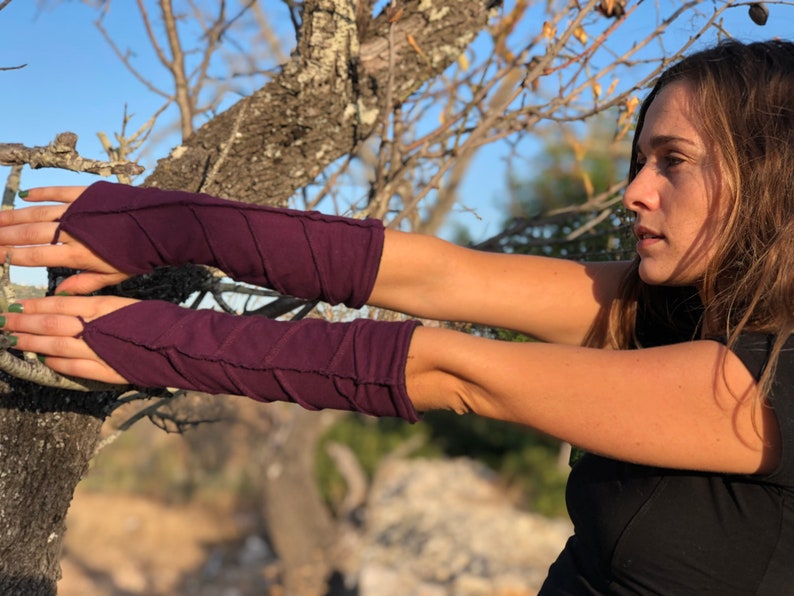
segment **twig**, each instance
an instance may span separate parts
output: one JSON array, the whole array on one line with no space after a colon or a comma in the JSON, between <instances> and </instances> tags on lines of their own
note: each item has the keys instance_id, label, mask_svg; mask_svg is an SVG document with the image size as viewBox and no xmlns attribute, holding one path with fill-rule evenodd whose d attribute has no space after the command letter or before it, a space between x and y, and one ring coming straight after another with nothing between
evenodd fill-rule
<instances>
[{"instance_id":1,"label":"twig","mask_svg":"<svg viewBox=\"0 0 794 596\"><path fill-rule=\"evenodd\" d=\"M103 449L117 440L121 434L130 428L137 422L148 416L155 414L157 410L164 406L177 397L181 396L184 392L176 392L174 394L161 398L155 403L142 409L131 416L124 422L112 433L100 441L97 445L94 451L94 457ZM140 394L134 398L140 400Z\"/></svg>"},{"instance_id":2,"label":"twig","mask_svg":"<svg viewBox=\"0 0 794 596\"><path fill-rule=\"evenodd\" d=\"M167 59L161 49L156 51L163 64L169 71L174 81L176 102L180 112L180 123L182 139L186 139L193 131L193 122L195 103L195 97L191 96L190 87L185 68L185 57L178 31L177 20L174 14L171 0L161 0L160 5L165 31L171 53L171 60ZM157 43L146 18L146 24L153 46ZM145 15L145 10L142 0L138 0L140 12Z\"/></svg>"},{"instance_id":3,"label":"twig","mask_svg":"<svg viewBox=\"0 0 794 596\"><path fill-rule=\"evenodd\" d=\"M151 92L160 96L166 99L170 102L175 100L174 96L159 88L154 85L142 74L133 66L129 58L129 52L126 54L118 47L102 24L102 19L95 21L95 25L114 53L132 75ZM160 47L153 43L153 48L158 49Z\"/></svg>"}]
</instances>

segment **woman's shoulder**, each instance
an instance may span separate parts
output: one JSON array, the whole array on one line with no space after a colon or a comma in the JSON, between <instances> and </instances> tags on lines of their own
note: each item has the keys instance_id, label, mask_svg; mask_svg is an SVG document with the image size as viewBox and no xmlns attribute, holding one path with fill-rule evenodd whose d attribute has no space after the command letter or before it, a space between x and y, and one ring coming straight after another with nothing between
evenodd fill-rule
<instances>
[{"instance_id":1,"label":"woman's shoulder","mask_svg":"<svg viewBox=\"0 0 794 596\"><path fill-rule=\"evenodd\" d=\"M766 402L774 411L780 434L782 452L780 462L776 470L763 479L767 481L794 491L794 334L783 338L776 334L751 332L740 333L734 342L727 342L722 338L715 338L728 346L744 364L757 381L761 378L777 352Z\"/></svg>"},{"instance_id":2,"label":"woman's shoulder","mask_svg":"<svg viewBox=\"0 0 794 596\"><path fill-rule=\"evenodd\" d=\"M775 380L780 376L790 379L794 378L794 333L782 339L782 344L778 347L779 335L774 333L752 332L742 332L733 342L729 342L726 337L717 337L711 338L726 345L745 365L753 375L755 379L759 380L767 367L776 349L779 349L775 371ZM794 384L789 384L790 390L794 392Z\"/></svg>"}]
</instances>

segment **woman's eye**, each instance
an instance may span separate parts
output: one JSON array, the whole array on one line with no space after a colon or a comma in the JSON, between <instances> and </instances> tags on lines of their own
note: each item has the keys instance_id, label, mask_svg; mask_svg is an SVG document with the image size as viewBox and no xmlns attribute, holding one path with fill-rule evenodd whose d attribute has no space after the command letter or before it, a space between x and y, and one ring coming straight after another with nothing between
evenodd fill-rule
<instances>
[{"instance_id":1,"label":"woman's eye","mask_svg":"<svg viewBox=\"0 0 794 596\"><path fill-rule=\"evenodd\" d=\"M683 162L683 159L675 155L668 155L664 157L664 164L665 168L672 167L678 165Z\"/></svg>"}]
</instances>

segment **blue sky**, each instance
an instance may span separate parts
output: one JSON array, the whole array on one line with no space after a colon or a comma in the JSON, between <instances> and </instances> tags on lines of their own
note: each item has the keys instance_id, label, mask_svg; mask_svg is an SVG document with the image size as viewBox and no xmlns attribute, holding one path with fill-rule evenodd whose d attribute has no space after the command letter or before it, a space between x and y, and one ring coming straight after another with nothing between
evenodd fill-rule
<instances>
[{"instance_id":1,"label":"blue sky","mask_svg":"<svg viewBox=\"0 0 794 596\"><path fill-rule=\"evenodd\" d=\"M161 105L162 100L154 96L123 68L94 25L98 12L76 1L49 2L49 10L38 10L35 0L13 0L0 14L0 66L6 67L27 64L24 69L0 72L2 82L0 142L16 142L31 146L48 144L56 133L68 130L79 134L78 150L85 156L99 158L103 154L95 133L101 130L111 135L120 128L125 103L130 114L140 115L131 123L134 129ZM485 155L477 160L474 172L467 179L465 203L476 208L486 221L495 212L491 207L502 186L503 174L494 174L494 169L501 166L498 157ZM727 28L740 39L764 39L774 36L789 37L794 29L794 5L772 7L772 16L767 27L757 27L747 18L745 8L731 11ZM120 45L145 51L144 40L123 39L125 31L138 32L135 2L115 0L106 21L116 37L121 36ZM52 170L25 171L22 187L58 184L88 184L95 178ZM41 273L14 271L13 280L24 283L37 282L44 279ZM136 56L143 69L151 57L143 53ZM0 168L0 176L5 179L7 168ZM162 155L174 144L166 142ZM124 27L126 21L134 21L136 26Z\"/></svg>"}]
</instances>

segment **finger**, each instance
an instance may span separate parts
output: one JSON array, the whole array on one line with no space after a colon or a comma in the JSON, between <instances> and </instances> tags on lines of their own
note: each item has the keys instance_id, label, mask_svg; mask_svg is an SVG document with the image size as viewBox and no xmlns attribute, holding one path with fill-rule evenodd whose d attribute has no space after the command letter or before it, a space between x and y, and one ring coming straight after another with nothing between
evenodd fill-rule
<instances>
[{"instance_id":1,"label":"finger","mask_svg":"<svg viewBox=\"0 0 794 596\"><path fill-rule=\"evenodd\" d=\"M80 334L83 329L83 324L76 316L56 314L21 314L7 313L3 315L3 330L17 335L21 333L53 337L57 336L74 337Z\"/></svg>"},{"instance_id":2,"label":"finger","mask_svg":"<svg viewBox=\"0 0 794 596\"><path fill-rule=\"evenodd\" d=\"M45 244L51 243L55 235L58 225L56 222L38 222L34 223L20 223L4 227L0 227L0 245L7 246L19 246Z\"/></svg>"},{"instance_id":3,"label":"finger","mask_svg":"<svg viewBox=\"0 0 794 596\"><path fill-rule=\"evenodd\" d=\"M95 309L94 305L89 302L92 299L88 297L79 297L49 296L49 297L25 299L18 300L16 304L20 305L24 316L39 314L60 314L72 316L83 316L83 312L88 308ZM9 313L5 315L9 326L15 317L13 314Z\"/></svg>"},{"instance_id":4,"label":"finger","mask_svg":"<svg viewBox=\"0 0 794 596\"><path fill-rule=\"evenodd\" d=\"M59 220L65 211L67 207L59 205L48 205L5 210L0 212L0 226L9 226L30 223L55 222Z\"/></svg>"},{"instance_id":5,"label":"finger","mask_svg":"<svg viewBox=\"0 0 794 596\"><path fill-rule=\"evenodd\" d=\"M33 188L23 192L21 196L24 200L32 202L45 201L51 201L63 203L70 203L75 201L87 187L83 186L52 186L48 187L43 187Z\"/></svg>"},{"instance_id":6,"label":"finger","mask_svg":"<svg viewBox=\"0 0 794 596\"><path fill-rule=\"evenodd\" d=\"M101 360L65 358L48 356L44 356L44 364L53 370L64 375L103 382L113 384L127 384L130 382Z\"/></svg>"},{"instance_id":7,"label":"finger","mask_svg":"<svg viewBox=\"0 0 794 596\"><path fill-rule=\"evenodd\" d=\"M107 272L113 271L111 267L82 246L72 245L49 245L42 245L4 248L4 257L10 253L10 264L29 267L66 267L74 269L103 270Z\"/></svg>"},{"instance_id":8,"label":"finger","mask_svg":"<svg viewBox=\"0 0 794 596\"><path fill-rule=\"evenodd\" d=\"M74 296L51 296L51 297L27 299L18 301L26 315L39 314L59 314L77 317L82 317L85 321L89 321L129 305L138 302L134 299L112 296L94 296L90 297ZM12 315L8 314L6 318L10 319Z\"/></svg>"},{"instance_id":9,"label":"finger","mask_svg":"<svg viewBox=\"0 0 794 596\"><path fill-rule=\"evenodd\" d=\"M69 277L60 284L55 290L55 294L65 293L72 295L86 295L108 286L115 285L130 277L122 273L106 273L82 272Z\"/></svg>"},{"instance_id":10,"label":"finger","mask_svg":"<svg viewBox=\"0 0 794 596\"><path fill-rule=\"evenodd\" d=\"M15 333L16 342L13 348L23 351L33 352L37 354L43 354L47 356L53 356L65 358L88 359L97 359L96 355L83 340L72 337L56 336L46 336L24 333Z\"/></svg>"}]
</instances>

